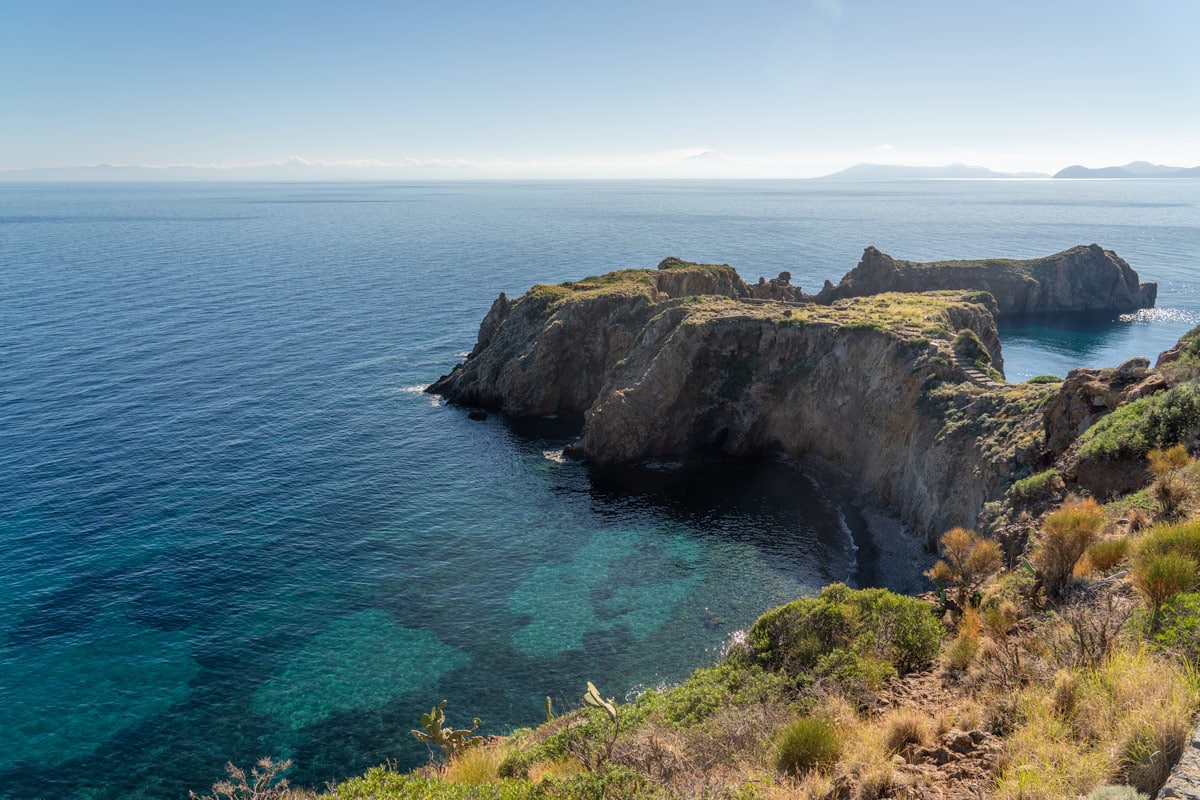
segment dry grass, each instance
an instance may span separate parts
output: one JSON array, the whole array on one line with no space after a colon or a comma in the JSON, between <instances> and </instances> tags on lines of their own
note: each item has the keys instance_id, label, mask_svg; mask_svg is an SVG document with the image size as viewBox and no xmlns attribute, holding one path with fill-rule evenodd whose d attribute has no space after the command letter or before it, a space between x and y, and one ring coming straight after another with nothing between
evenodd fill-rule
<instances>
[{"instance_id":1,"label":"dry grass","mask_svg":"<svg viewBox=\"0 0 1200 800\"><path fill-rule=\"evenodd\" d=\"M1072 576L1076 564L1096 539L1105 521L1104 511L1094 499L1068 501L1043 519L1041 538L1033 554L1033 560L1042 575L1044 588L1050 597L1058 597Z\"/></svg>"},{"instance_id":2,"label":"dry grass","mask_svg":"<svg viewBox=\"0 0 1200 800\"><path fill-rule=\"evenodd\" d=\"M497 782L501 779L497 771L504 755L503 748L496 746L476 746L460 751L447 762L442 773L442 779L449 783L479 784Z\"/></svg>"},{"instance_id":3,"label":"dry grass","mask_svg":"<svg viewBox=\"0 0 1200 800\"><path fill-rule=\"evenodd\" d=\"M585 769L577 759L569 758L563 758L558 760L537 762L530 766L528 775L531 782L538 783L546 779L552 779L566 777L583 773Z\"/></svg>"},{"instance_id":4,"label":"dry grass","mask_svg":"<svg viewBox=\"0 0 1200 800\"><path fill-rule=\"evenodd\" d=\"M1117 650L1097 668L1059 673L1053 685L1029 686L1019 697L1021 722L1008 742L1012 761L999 780L996 798L1035 800L1079 796L1113 778L1135 785L1139 790L1153 794L1181 749L1200 695L1195 674L1174 663L1143 651L1134 652Z\"/></svg>"},{"instance_id":5,"label":"dry grass","mask_svg":"<svg viewBox=\"0 0 1200 800\"><path fill-rule=\"evenodd\" d=\"M1107 573L1124 561L1129 554L1130 548L1130 540L1124 537L1104 539L1096 542L1088 549L1086 557L1093 571L1101 573Z\"/></svg>"},{"instance_id":6,"label":"dry grass","mask_svg":"<svg viewBox=\"0 0 1200 800\"><path fill-rule=\"evenodd\" d=\"M882 733L883 750L889 754L903 754L915 747L927 745L931 738L932 721L926 716L912 709L899 709L884 717L879 723Z\"/></svg>"},{"instance_id":7,"label":"dry grass","mask_svg":"<svg viewBox=\"0 0 1200 800\"><path fill-rule=\"evenodd\" d=\"M1194 586L1197 579L1197 563L1190 558L1181 554L1169 552L1140 559L1134 566L1132 574L1134 586L1143 597L1148 605L1156 615L1164 603L1173 596Z\"/></svg>"},{"instance_id":8,"label":"dry grass","mask_svg":"<svg viewBox=\"0 0 1200 800\"><path fill-rule=\"evenodd\" d=\"M953 611L961 614L971 603L972 596L986 579L999 570L1002 564L1000 547L997 542L980 537L975 532L960 528L953 528L940 537L942 557L926 574L930 578L953 589Z\"/></svg>"}]
</instances>

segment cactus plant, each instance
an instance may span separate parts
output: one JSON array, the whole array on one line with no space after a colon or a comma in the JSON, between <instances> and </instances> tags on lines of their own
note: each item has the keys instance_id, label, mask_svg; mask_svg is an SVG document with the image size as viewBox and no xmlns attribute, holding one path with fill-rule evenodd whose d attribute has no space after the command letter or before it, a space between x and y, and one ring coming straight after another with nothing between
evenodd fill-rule
<instances>
[{"instance_id":1,"label":"cactus plant","mask_svg":"<svg viewBox=\"0 0 1200 800\"><path fill-rule=\"evenodd\" d=\"M424 731L414 729L410 731L414 738L427 744L435 744L441 748L447 760L462 751L482 743L483 738L474 735L480 724L480 718L474 718L471 729L455 729L444 725L445 721L444 708L447 701L443 700L440 704L431 708L430 712L421 716L421 725Z\"/></svg>"}]
</instances>

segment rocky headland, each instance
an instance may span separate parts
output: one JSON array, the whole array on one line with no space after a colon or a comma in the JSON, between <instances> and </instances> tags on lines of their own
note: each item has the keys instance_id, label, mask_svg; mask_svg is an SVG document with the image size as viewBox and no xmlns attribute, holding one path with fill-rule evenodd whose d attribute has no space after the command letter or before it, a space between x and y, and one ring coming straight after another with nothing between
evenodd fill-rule
<instances>
[{"instance_id":1,"label":"rocky headland","mask_svg":"<svg viewBox=\"0 0 1200 800\"><path fill-rule=\"evenodd\" d=\"M1093 311L1126 312L1153 307L1157 292L1157 283L1139 283L1137 273L1115 253L1093 244L1077 247L1042 258L1026 260L998 259L930 262L925 263L897 260L873 247L867 248L859 264L835 286L828 282L814 299L821 303L888 292L922 292L942 290L966 290L987 291L993 295L1000 315Z\"/></svg>"},{"instance_id":2,"label":"rocky headland","mask_svg":"<svg viewBox=\"0 0 1200 800\"><path fill-rule=\"evenodd\" d=\"M891 511L915 531L933 537L950 526L980 527L987 505L1004 497L1010 484L1068 448L1061 438L1079 434L1082 420L1061 423L1044 419L1043 411L1061 391L1058 384L1006 384L996 321L999 314L1054 310L1124 310L1153 302L1154 284L1138 284L1136 272L1114 254L1091 245L1033 261L911 263L897 261L871 247L843 282L813 297L790 285L790 274L747 286L732 267L665 259L656 270L627 270L555 286L536 286L520 298L499 297L482 322L477 343L466 360L427 389L454 403L500 410L519 417L571 413L583 415L582 435L567 452L601 465L683 455L712 447L739 456L769 453L818 457L847 472L867 502ZM1078 415L1078 405L1059 400L1063 416ZM1047 451L1046 426L1053 428L1055 454Z\"/></svg>"}]
</instances>

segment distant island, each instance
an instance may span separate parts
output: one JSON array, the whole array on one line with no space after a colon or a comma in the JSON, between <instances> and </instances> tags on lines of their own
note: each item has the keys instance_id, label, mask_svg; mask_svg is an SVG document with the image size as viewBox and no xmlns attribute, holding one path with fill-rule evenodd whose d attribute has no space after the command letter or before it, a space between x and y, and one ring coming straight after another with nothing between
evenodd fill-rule
<instances>
[{"instance_id":1,"label":"distant island","mask_svg":"<svg viewBox=\"0 0 1200 800\"><path fill-rule=\"evenodd\" d=\"M951 179L980 179L1049 178L1049 174L1034 172L1019 172L1015 173L997 172L984 167L959 164L953 164L941 166L914 166L860 163L845 169L819 178L815 180L840 181L924 180Z\"/></svg>"},{"instance_id":2,"label":"distant island","mask_svg":"<svg viewBox=\"0 0 1200 800\"><path fill-rule=\"evenodd\" d=\"M1187 168L1159 165L1144 161L1134 161L1122 166L1113 166L1098 168L1089 168L1078 165L1068 166L1052 176L1057 179L1200 179L1200 166Z\"/></svg>"},{"instance_id":3,"label":"distant island","mask_svg":"<svg viewBox=\"0 0 1200 800\"><path fill-rule=\"evenodd\" d=\"M892 181L917 180L1009 179L1200 179L1200 166L1188 168L1160 165L1145 161L1135 161L1121 166L1090 168L1078 165L1069 166L1052 175L1038 172L998 172L985 167L958 163L940 166L918 166L860 163L837 172L815 178L819 181Z\"/></svg>"}]
</instances>

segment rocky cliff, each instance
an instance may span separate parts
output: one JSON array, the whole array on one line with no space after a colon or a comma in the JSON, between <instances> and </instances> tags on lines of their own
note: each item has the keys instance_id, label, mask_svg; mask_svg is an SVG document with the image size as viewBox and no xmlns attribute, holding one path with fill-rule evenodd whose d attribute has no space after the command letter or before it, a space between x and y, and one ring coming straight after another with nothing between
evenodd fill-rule
<instances>
[{"instance_id":1,"label":"rocky cliff","mask_svg":"<svg viewBox=\"0 0 1200 800\"><path fill-rule=\"evenodd\" d=\"M1088 311L1128 312L1154 306L1158 286L1153 283L1139 283L1137 273L1116 254L1094 244L1074 248L1043 258L1028 260L1000 259L919 263L897 260L873 247L867 247L859 264L835 286L828 282L816 298L817 302L828 303L840 299L890 292L922 292L936 290L977 290L989 292L995 297L1000 314L1010 315L1055 312Z\"/></svg>"},{"instance_id":2,"label":"rocky cliff","mask_svg":"<svg viewBox=\"0 0 1200 800\"><path fill-rule=\"evenodd\" d=\"M850 473L866 498L891 510L919 530L936 533L956 525L973 526L984 503L1002 494L1012 473L1014 453L993 448L982 431L968 424L947 424L985 392L970 385L955 356L952 342L967 329L999 360L1000 347L989 295L950 293L887 295L839 301L829 305L768 302L745 297L745 287L730 268L668 260L659 271L626 271L555 287L539 286L515 301L500 297L482 323L478 344L465 362L428 389L456 403L498 408L519 415L585 412L583 435L569 451L601 465L680 455L710 446L738 455L774 452L822 457Z\"/></svg>"}]
</instances>

